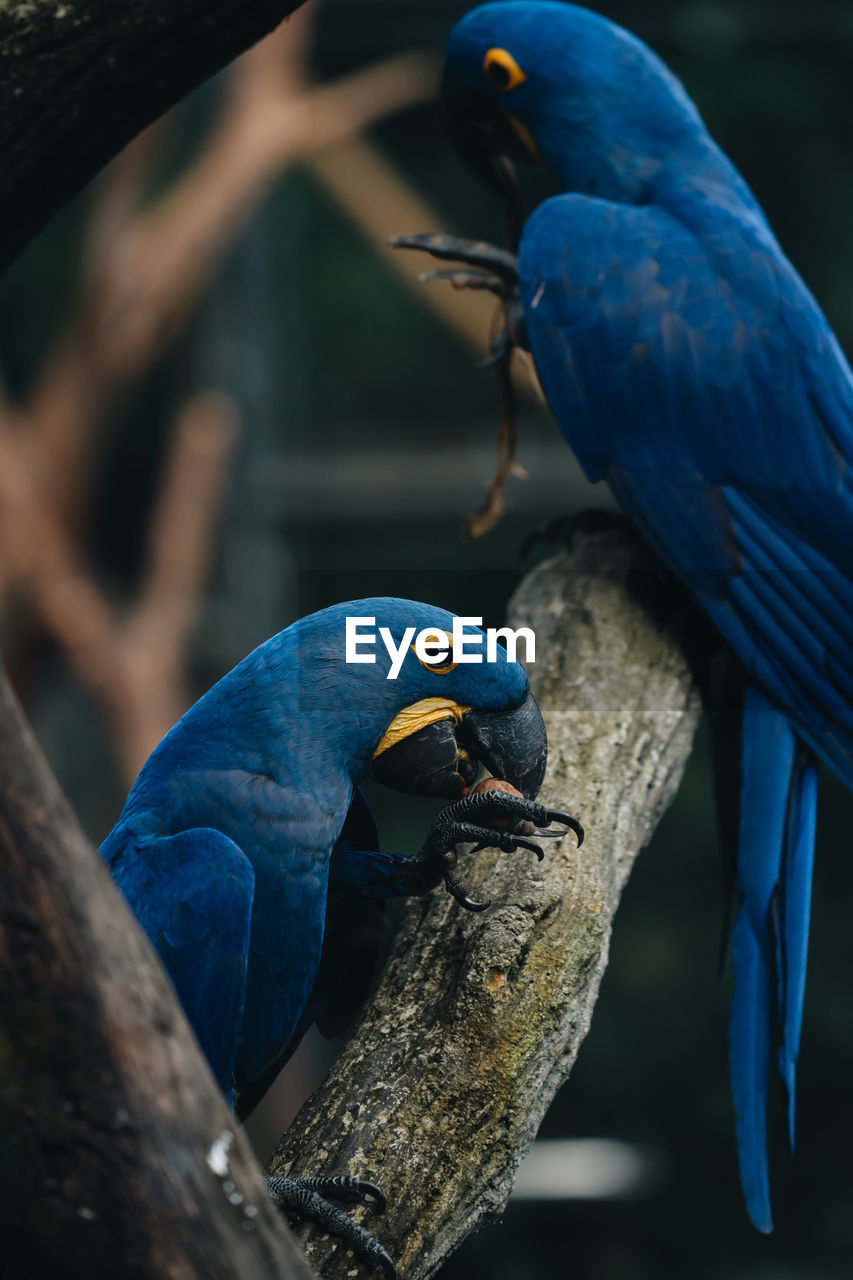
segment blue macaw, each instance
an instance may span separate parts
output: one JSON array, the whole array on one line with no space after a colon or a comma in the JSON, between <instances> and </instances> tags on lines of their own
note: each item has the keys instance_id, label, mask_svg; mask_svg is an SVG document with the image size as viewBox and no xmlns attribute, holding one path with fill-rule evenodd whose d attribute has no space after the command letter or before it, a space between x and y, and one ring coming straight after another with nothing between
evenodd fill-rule
<instances>
[{"instance_id":1,"label":"blue macaw","mask_svg":"<svg viewBox=\"0 0 853 1280\"><path fill-rule=\"evenodd\" d=\"M451 135L470 166L505 197L509 214L520 222L511 159L544 162L562 190L534 210L521 227L516 280L523 332L550 408L591 482L604 479L659 554L689 588L742 663L746 685L740 731L741 774L736 917L731 936L735 982L730 1025L730 1064L741 1180L750 1217L761 1231L772 1230L766 1147L768 1079L774 1051L787 1097L789 1137L793 1144L795 1071L802 1018L817 793L815 756L853 788L853 565L853 377L821 310L783 253L747 184L711 138L684 88L642 42L598 13L554 0L505 0L473 9L448 37L444 97ZM420 237L420 248L490 270L487 286L506 293L517 266L511 254L474 243L455 252L449 238Z\"/></svg>"},{"instance_id":2,"label":"blue macaw","mask_svg":"<svg viewBox=\"0 0 853 1280\"><path fill-rule=\"evenodd\" d=\"M99 849L117 883L163 962L218 1083L241 1118L255 1105L313 1022L332 1033L364 992L373 968L383 898L425 892L442 880L465 906L478 910L456 877L454 845L469 840L501 848L541 850L529 834L548 836L518 822L546 826L561 815L534 802L545 771L547 735L524 670L498 647L496 661L424 664L405 638L408 627L452 633L453 614L409 599L377 598L343 603L306 617L258 647L192 706L155 749L138 776L116 825ZM394 1265L377 1241L321 1197L352 1201L382 1198L376 1187L356 1179L269 1179L271 1194L283 1206L316 1219L393 1277ZM400 790L456 800L438 813L421 852L407 857L380 852L370 811L355 782L366 773ZM355 662L346 660L346 618L371 619L375 632L386 627L404 658L395 679L381 642ZM522 793L467 794L481 763ZM495 831L490 823L505 814L513 821L510 830ZM567 814L562 817L580 835L580 828Z\"/></svg>"}]
</instances>

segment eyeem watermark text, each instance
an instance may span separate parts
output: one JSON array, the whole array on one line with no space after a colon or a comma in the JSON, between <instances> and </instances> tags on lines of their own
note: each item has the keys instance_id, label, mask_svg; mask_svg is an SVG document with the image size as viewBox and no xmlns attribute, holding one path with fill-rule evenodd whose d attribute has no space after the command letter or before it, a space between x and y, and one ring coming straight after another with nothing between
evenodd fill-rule
<instances>
[{"instance_id":1,"label":"eyeem watermark text","mask_svg":"<svg viewBox=\"0 0 853 1280\"><path fill-rule=\"evenodd\" d=\"M502 641L507 662L520 661L517 652L520 639L524 642L523 661L528 664L535 662L535 632L526 626L514 630L508 627L482 629L482 617L454 617L450 635L444 630L426 628L417 633L414 626L407 627L397 645L389 628L381 626L377 632L392 662L386 678L397 679L410 646L422 663L439 668L452 664L494 662L498 660L498 643ZM347 663L375 663L377 639L374 617L347 617L346 622L345 659ZM485 655L482 647L485 640Z\"/></svg>"}]
</instances>

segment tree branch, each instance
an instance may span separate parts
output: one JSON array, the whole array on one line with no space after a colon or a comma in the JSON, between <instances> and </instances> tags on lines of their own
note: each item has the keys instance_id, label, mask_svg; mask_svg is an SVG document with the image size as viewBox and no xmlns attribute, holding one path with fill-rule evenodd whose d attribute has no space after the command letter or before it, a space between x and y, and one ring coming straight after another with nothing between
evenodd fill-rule
<instances>
[{"instance_id":1,"label":"tree branch","mask_svg":"<svg viewBox=\"0 0 853 1280\"><path fill-rule=\"evenodd\" d=\"M572 549L534 570L516 591L509 623L534 627L539 648L530 679L548 725L550 758L543 799L578 814L589 833L580 852L571 838L548 844L543 864L486 851L465 864L465 879L495 905L481 916L467 915L441 891L410 905L380 986L329 1077L285 1135L270 1167L278 1173L302 1166L305 1152L332 1171L357 1173L383 1183L390 1200L386 1216L370 1223L408 1280L427 1278L471 1231L501 1213L519 1165L556 1090L567 1077L589 1024L606 960L613 916L635 856L649 838L677 788L698 720L699 700L678 645L626 592L626 577L646 564L648 553L633 534L618 532L576 535ZM333 1244L303 1228L308 1254L324 1275L343 1277L347 1264Z\"/></svg>"},{"instance_id":2,"label":"tree branch","mask_svg":"<svg viewBox=\"0 0 853 1280\"><path fill-rule=\"evenodd\" d=\"M0 678L0 771L4 780L0 820L0 1220L5 1274L95 1280L131 1275L140 1280L310 1280L312 1274L284 1230L259 1178L256 1164L205 1063L161 967L77 825L38 750L5 681Z\"/></svg>"},{"instance_id":3,"label":"tree branch","mask_svg":"<svg viewBox=\"0 0 853 1280\"><path fill-rule=\"evenodd\" d=\"M300 0L134 0L118 5L109 0L0 0L0 209L0 270L4 269L48 218L150 121L272 29L299 5Z\"/></svg>"}]
</instances>

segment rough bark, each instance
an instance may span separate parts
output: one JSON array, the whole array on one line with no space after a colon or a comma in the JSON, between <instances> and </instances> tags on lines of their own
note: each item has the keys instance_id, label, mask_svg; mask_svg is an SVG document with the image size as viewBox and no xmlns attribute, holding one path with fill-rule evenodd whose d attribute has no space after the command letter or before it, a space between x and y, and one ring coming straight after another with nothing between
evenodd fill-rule
<instances>
[{"instance_id":1,"label":"rough bark","mask_svg":"<svg viewBox=\"0 0 853 1280\"><path fill-rule=\"evenodd\" d=\"M131 0L118 5L111 0L0 0L0 272L47 220L133 136L193 88L273 28L302 2L295 0Z\"/></svg>"},{"instance_id":2,"label":"rough bark","mask_svg":"<svg viewBox=\"0 0 853 1280\"><path fill-rule=\"evenodd\" d=\"M308 1280L312 1274L284 1229L267 1196L249 1148L210 1075L161 968L68 809L5 684L0 681L0 775L4 779L0 829L0 1211L4 1276L139 1280L270 1280L274 1277Z\"/></svg>"},{"instance_id":3,"label":"rough bark","mask_svg":"<svg viewBox=\"0 0 853 1280\"><path fill-rule=\"evenodd\" d=\"M544 862L486 851L462 864L467 883L494 904L484 915L466 915L441 891L410 905L380 986L324 1086L302 1109L271 1163L276 1173L299 1168L311 1154L311 1171L347 1171L378 1180L390 1193L387 1214L369 1222L408 1280L430 1276L466 1235L501 1212L518 1166L556 1090L565 1081L587 1029L606 962L612 919L632 864L676 791L700 714L698 697L676 639L626 593L626 576L645 565L647 554L630 533L615 532L577 535L572 548L533 571L517 591L510 610L511 624L534 626L539 647L530 679L548 725L550 757L543 798L578 815L589 833L580 851L572 838L548 843ZM325 1276L344 1276L348 1263L336 1247L306 1228L301 1233L310 1258Z\"/></svg>"}]
</instances>

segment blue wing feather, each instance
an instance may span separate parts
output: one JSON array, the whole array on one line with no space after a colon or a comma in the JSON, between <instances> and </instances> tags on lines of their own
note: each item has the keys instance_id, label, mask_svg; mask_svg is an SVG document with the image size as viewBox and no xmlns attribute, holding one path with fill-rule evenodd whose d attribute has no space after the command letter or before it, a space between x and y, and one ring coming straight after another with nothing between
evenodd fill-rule
<instances>
[{"instance_id":1,"label":"blue wing feather","mask_svg":"<svg viewBox=\"0 0 853 1280\"><path fill-rule=\"evenodd\" d=\"M853 450L853 380L819 309L762 225L718 211L727 224L710 242L657 206L628 206L576 195L563 195L544 202L527 221L520 249L522 297L536 367L555 415L593 479L604 478L611 463L681 481L700 476L708 483L742 485L782 493L840 493ZM797 334L809 333L810 345L799 347ZM739 271L722 274L734 257ZM818 343L809 325L824 336Z\"/></svg>"},{"instance_id":2,"label":"blue wing feather","mask_svg":"<svg viewBox=\"0 0 853 1280\"><path fill-rule=\"evenodd\" d=\"M370 808L362 792L355 787L343 827L332 851L329 867L329 886L326 898L322 950L314 980L296 1024L280 1051L261 1071L246 1079L238 1074L238 1093L235 1109L240 1119L245 1119L264 1096L307 1032L315 1024L328 1039L341 1033L367 995L386 930L385 903L376 897L358 898L351 893L351 878L345 869L350 856L358 857L356 849L378 850L378 831Z\"/></svg>"},{"instance_id":3,"label":"blue wing feather","mask_svg":"<svg viewBox=\"0 0 853 1280\"><path fill-rule=\"evenodd\" d=\"M816 771L798 736L853 789L853 378L827 323L755 208L705 204L695 195L676 208L622 205L574 194L548 200L527 220L520 251L522 302L537 372L554 415L591 479L606 479L660 554L692 589L766 695L751 686L744 714L742 800L738 855L739 909L731 937L735 978L730 1027L730 1063L741 1176L750 1217L761 1230L771 1230L766 1144L768 1077L775 1043L788 1102L789 1136L793 1143L794 1079L802 1016L816 804Z\"/></svg>"},{"instance_id":4,"label":"blue wing feather","mask_svg":"<svg viewBox=\"0 0 853 1280\"><path fill-rule=\"evenodd\" d=\"M236 844L220 832L209 828L192 829L170 837L142 837L130 835L122 842L120 828L111 835L109 857L113 877L162 960L217 1081L229 1100L245 999L254 876L251 864Z\"/></svg>"},{"instance_id":5,"label":"blue wing feather","mask_svg":"<svg viewBox=\"0 0 853 1280\"><path fill-rule=\"evenodd\" d=\"M724 225L703 238L662 208L624 206L575 194L546 200L526 224L519 257L527 327L540 379L553 412L591 478L608 478L619 498L669 564L694 590L744 661L794 713L805 738L853 786L853 719L848 691L853 675L853 579L847 559L853 552L853 378L822 315L761 220L716 210Z\"/></svg>"}]
</instances>

